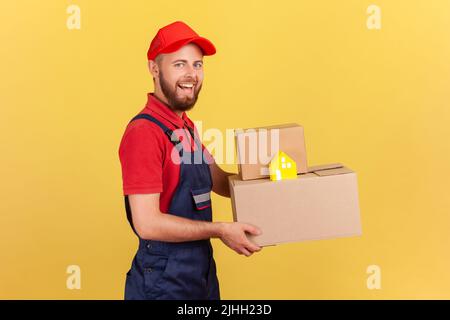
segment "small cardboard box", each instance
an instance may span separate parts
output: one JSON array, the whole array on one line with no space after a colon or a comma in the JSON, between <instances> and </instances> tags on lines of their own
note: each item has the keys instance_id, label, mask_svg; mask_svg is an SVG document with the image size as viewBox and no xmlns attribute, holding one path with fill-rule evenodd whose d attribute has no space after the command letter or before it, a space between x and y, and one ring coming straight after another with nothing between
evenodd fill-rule
<instances>
[{"instance_id":1,"label":"small cardboard box","mask_svg":"<svg viewBox=\"0 0 450 320\"><path fill-rule=\"evenodd\" d=\"M279 151L283 151L296 162L297 169L297 173L307 173L307 163L304 133L303 127L294 123L289 124L276 125L235 131L235 136L239 174L242 180L249 180L269 177L269 164L275 154Z\"/></svg>"},{"instance_id":2,"label":"small cardboard box","mask_svg":"<svg viewBox=\"0 0 450 320\"><path fill-rule=\"evenodd\" d=\"M297 179L274 181L263 179L244 181L237 175L230 176L229 179L234 221L254 224L262 230L262 235L248 237L260 246L273 245L283 243L362 235L361 227L356 173L341 164L326 165L311 167L306 174L297 175Z\"/></svg>"}]
</instances>

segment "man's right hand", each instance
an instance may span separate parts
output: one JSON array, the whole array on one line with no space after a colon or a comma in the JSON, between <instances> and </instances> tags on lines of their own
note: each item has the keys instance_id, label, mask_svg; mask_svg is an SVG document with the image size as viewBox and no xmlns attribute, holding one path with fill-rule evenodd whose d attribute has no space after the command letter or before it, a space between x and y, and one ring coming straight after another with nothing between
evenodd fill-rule
<instances>
[{"instance_id":1,"label":"man's right hand","mask_svg":"<svg viewBox=\"0 0 450 320\"><path fill-rule=\"evenodd\" d=\"M252 242L247 238L246 233L247 232L254 235L261 235L261 230L255 226L246 223L234 222L231 223L223 223L222 230L220 238L224 244L232 249L239 254L242 254L248 257L254 253L260 251L262 248Z\"/></svg>"}]
</instances>

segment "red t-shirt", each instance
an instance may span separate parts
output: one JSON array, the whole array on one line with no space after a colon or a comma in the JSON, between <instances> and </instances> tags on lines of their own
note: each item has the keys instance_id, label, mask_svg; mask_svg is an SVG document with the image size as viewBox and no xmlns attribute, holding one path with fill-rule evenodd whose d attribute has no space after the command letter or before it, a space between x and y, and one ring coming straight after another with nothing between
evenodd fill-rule
<instances>
[{"instance_id":1,"label":"red t-shirt","mask_svg":"<svg viewBox=\"0 0 450 320\"><path fill-rule=\"evenodd\" d=\"M171 159L173 146L168 137L158 125L145 119L137 119L128 124L121 141L119 149L119 156L122 169L123 195L160 193L160 212L167 213L174 193L179 182L180 166L180 159L178 152L174 152L176 162ZM185 151L195 151L197 147L189 133L188 128L193 128L199 142L198 132L193 123L187 116L184 111L181 118L152 93L148 93L148 100L146 106L139 114L143 113L151 115L171 130L186 129L179 134L180 130L175 131ZM202 148L209 163L215 161L202 143Z\"/></svg>"}]
</instances>

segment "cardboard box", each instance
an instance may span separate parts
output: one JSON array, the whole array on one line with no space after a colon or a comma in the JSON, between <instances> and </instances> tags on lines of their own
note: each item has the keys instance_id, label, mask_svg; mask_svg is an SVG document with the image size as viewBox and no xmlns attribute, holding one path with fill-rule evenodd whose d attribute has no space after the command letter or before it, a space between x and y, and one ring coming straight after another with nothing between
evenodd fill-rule
<instances>
[{"instance_id":1,"label":"cardboard box","mask_svg":"<svg viewBox=\"0 0 450 320\"><path fill-rule=\"evenodd\" d=\"M306 173L308 169L307 166L307 161L303 126L293 123L291 124L277 125L241 130L235 132L235 136L239 174L242 180L247 180L264 178L269 176L269 164L274 155L280 151L284 152L296 162L298 173Z\"/></svg>"},{"instance_id":2,"label":"cardboard box","mask_svg":"<svg viewBox=\"0 0 450 320\"><path fill-rule=\"evenodd\" d=\"M357 182L357 174L350 169L340 164L332 164L308 168L308 173L299 175L297 179L274 181L263 179L243 181L236 175L230 176L229 179L234 221L251 223L261 228L263 234L258 236L249 236L251 240L261 246L273 245L281 243L334 238L361 235L361 229Z\"/></svg>"}]
</instances>

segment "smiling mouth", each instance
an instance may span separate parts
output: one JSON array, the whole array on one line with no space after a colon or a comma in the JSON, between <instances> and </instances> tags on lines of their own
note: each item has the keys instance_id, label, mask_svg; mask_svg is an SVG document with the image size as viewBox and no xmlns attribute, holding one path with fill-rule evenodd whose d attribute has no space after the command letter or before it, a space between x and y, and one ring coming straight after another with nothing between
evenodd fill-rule
<instances>
[{"instance_id":1,"label":"smiling mouth","mask_svg":"<svg viewBox=\"0 0 450 320\"><path fill-rule=\"evenodd\" d=\"M184 92L188 93L192 93L195 86L195 83L180 83L176 86L179 88Z\"/></svg>"}]
</instances>

